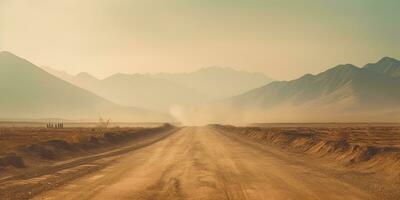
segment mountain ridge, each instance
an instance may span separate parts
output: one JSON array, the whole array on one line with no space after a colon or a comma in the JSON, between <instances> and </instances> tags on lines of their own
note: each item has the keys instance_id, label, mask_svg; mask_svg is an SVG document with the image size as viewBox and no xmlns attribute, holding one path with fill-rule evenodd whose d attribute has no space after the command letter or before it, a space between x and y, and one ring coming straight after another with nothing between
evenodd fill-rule
<instances>
[{"instance_id":1,"label":"mountain ridge","mask_svg":"<svg viewBox=\"0 0 400 200\"><path fill-rule=\"evenodd\" d=\"M274 115L279 115L279 110L293 110L293 116L298 115L301 111L304 116L307 112L330 113L335 116L341 116L350 115L361 117L356 113L370 113L371 120L376 119L373 113L388 112L392 110L400 110L400 78L394 76L390 73L385 73L386 66L393 66L398 60L392 58L386 57L377 62L378 64L373 64L374 70L371 70L371 64L368 64L361 68L351 64L345 64L336 66L314 75L308 74L302 76L296 79L288 81L276 81L233 97L225 101L230 104L232 109L236 108L241 111L250 110L258 112L264 111L267 112L274 110ZM270 115L265 115L266 119L274 117Z\"/></svg>"},{"instance_id":2,"label":"mountain ridge","mask_svg":"<svg viewBox=\"0 0 400 200\"><path fill-rule=\"evenodd\" d=\"M383 57L382 59L375 63L370 63L362 67L368 70L374 71L378 73L385 74L394 77L400 78L400 60L394 59L396 58L387 57Z\"/></svg>"},{"instance_id":3,"label":"mountain ridge","mask_svg":"<svg viewBox=\"0 0 400 200\"><path fill-rule=\"evenodd\" d=\"M97 119L102 116L107 116L121 120L131 120L135 121L139 119L138 117L142 116L144 120L149 120L153 117L158 120L163 119L167 119L167 117L139 108L120 106L89 91L83 89L58 78L54 76L25 59L19 57L9 52L0 52L0 107L2 111L0 114L0 118L50 118L59 117L72 119L81 118Z\"/></svg>"},{"instance_id":4,"label":"mountain ridge","mask_svg":"<svg viewBox=\"0 0 400 200\"><path fill-rule=\"evenodd\" d=\"M117 73L102 79L97 79L89 74L75 75L70 75L48 68L46 70L53 74L78 86L94 92L98 95L105 97L119 104L131 106L137 106L164 112L168 112L175 107L187 106L197 104L203 104L221 98L227 98L234 94L262 85L269 81L262 74L239 71L232 68L223 67L207 67L188 73L181 73L133 74ZM235 87L238 83L241 84L237 91ZM231 90L230 88L235 89L227 92L224 90ZM163 98L163 102L159 101Z\"/></svg>"},{"instance_id":5,"label":"mountain ridge","mask_svg":"<svg viewBox=\"0 0 400 200\"><path fill-rule=\"evenodd\" d=\"M394 77L388 77L384 74L362 68L357 67L351 64L346 64L344 65L339 65L322 72L315 75L307 74L297 79L289 81L276 81L259 88L250 91L241 95L236 96L238 97L258 91L263 90L267 90L272 87L274 87L277 89L281 89L278 87L284 87L285 92L292 91L292 94L287 94L290 96L302 89L308 90L308 87L312 87L311 89L315 90L318 89L320 95L325 95L330 93L349 83L354 84L354 81L358 81L358 79L369 79L371 76L380 80L387 79L387 80L397 82L397 79Z\"/></svg>"}]
</instances>

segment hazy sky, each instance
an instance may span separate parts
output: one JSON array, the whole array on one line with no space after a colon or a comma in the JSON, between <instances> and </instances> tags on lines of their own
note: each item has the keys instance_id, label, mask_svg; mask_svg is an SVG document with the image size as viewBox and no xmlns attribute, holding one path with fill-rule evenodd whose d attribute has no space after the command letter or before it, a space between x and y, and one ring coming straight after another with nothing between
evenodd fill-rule
<instances>
[{"instance_id":1,"label":"hazy sky","mask_svg":"<svg viewBox=\"0 0 400 200\"><path fill-rule=\"evenodd\" d=\"M65 70L73 73L85 71L101 77L117 72L135 73L152 72L184 72L210 66L227 66L249 71L258 71L277 79L291 79L306 73L316 73L339 63L353 63L359 65L374 61L384 56L400 58L400 1L396 0L238 0L12 0L0 0L0 49L10 51L37 64Z\"/></svg>"}]
</instances>

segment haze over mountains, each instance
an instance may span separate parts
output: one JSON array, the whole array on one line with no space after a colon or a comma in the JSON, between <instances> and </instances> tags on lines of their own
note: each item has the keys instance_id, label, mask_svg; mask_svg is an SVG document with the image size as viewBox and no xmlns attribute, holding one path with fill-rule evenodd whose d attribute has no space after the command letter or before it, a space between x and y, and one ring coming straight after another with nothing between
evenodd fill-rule
<instances>
[{"instance_id":1,"label":"haze over mountains","mask_svg":"<svg viewBox=\"0 0 400 200\"><path fill-rule=\"evenodd\" d=\"M0 119L32 119L55 118L80 119L96 119L100 117L110 117L115 120L144 121L170 121L175 119L166 114L175 106L180 106L178 112L173 113L175 118L183 122L196 123L224 122L235 123L270 122L361 122L369 121L380 122L400 122L400 61L393 58L385 57L375 63L368 64L361 68L351 64L339 65L315 75L307 74L297 79L289 81L276 81L269 83L270 79L261 74L238 71L228 68L212 67L203 69L190 73L173 74L169 73L149 74L115 74L104 79L98 79L86 73L81 73L75 76L48 68L46 72L33 64L8 52L0 52ZM147 108L160 111L155 113L141 108Z\"/></svg>"},{"instance_id":2,"label":"haze over mountains","mask_svg":"<svg viewBox=\"0 0 400 200\"><path fill-rule=\"evenodd\" d=\"M188 106L206 103L211 101L230 97L271 82L271 79L260 73L253 73L235 70L231 68L213 67L203 68L197 71L189 73L174 73L144 74L115 74L104 79L98 79L87 73L80 73L75 76L48 68L44 68L49 72L63 79L80 87L84 88L121 105L136 106L164 112L168 112L176 106Z\"/></svg>"},{"instance_id":3,"label":"haze over mountains","mask_svg":"<svg viewBox=\"0 0 400 200\"><path fill-rule=\"evenodd\" d=\"M375 64L367 65L367 68L359 68L350 64L338 66L316 75L312 75L308 74L298 79L290 81L282 81L274 82L263 87L255 89L232 99L238 106L254 105L266 108L275 106L279 104L290 104L295 105L310 104L322 106L329 106L333 104L346 104L345 108L354 107L361 107L366 106L372 108L376 107L381 108L398 104L400 99L400 89L394 86L400 86L400 79L396 78L395 74L389 73L385 70L393 63L388 63L386 58Z\"/></svg>"},{"instance_id":4,"label":"haze over mountains","mask_svg":"<svg viewBox=\"0 0 400 200\"><path fill-rule=\"evenodd\" d=\"M344 122L349 121L353 122L368 121L391 121L395 122L400 120L400 61L392 58L385 57L376 63L372 63L360 68L350 64L340 65L323 72L316 75L307 74L297 79L290 81L276 81L266 85L236 96L205 109L204 114L211 113L210 116L202 116L201 119L210 119L215 121L240 122L313 122L317 121L322 122L330 122L335 121ZM190 112L200 113L203 109L194 109ZM189 118L196 116L190 113L185 116ZM199 120L198 118L193 121Z\"/></svg>"},{"instance_id":5,"label":"haze over mountains","mask_svg":"<svg viewBox=\"0 0 400 200\"><path fill-rule=\"evenodd\" d=\"M0 52L0 118L5 120L12 119L31 119L60 118L90 120L95 120L101 117L122 121L126 120L133 121L164 121L172 119L165 115L137 108L120 106L111 102L88 91L80 88L58 78L50 74L31 63L8 52Z\"/></svg>"},{"instance_id":6,"label":"haze over mountains","mask_svg":"<svg viewBox=\"0 0 400 200\"><path fill-rule=\"evenodd\" d=\"M210 67L206 68L203 68L197 71L190 73L160 73L151 76L154 77L172 81L196 90L208 96L216 99L221 98L227 98L236 95L238 95L251 89L264 85L273 81L274 80L260 73L242 71L238 71L231 68L225 67Z\"/></svg>"}]
</instances>

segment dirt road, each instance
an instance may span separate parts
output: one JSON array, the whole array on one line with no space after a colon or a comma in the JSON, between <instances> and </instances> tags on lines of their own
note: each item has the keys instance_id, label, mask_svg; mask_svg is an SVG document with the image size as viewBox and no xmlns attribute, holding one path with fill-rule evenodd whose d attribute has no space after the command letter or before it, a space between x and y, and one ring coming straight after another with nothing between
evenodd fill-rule
<instances>
[{"instance_id":1,"label":"dirt road","mask_svg":"<svg viewBox=\"0 0 400 200\"><path fill-rule=\"evenodd\" d=\"M44 193L34 199L115 199L139 199L143 200L166 199L213 199L217 200L246 199L260 200L265 199L349 199L375 199L365 191L336 179L318 168L310 167L303 158L287 154L273 148L259 146L241 142L225 133L220 132L208 127L188 127L180 130L169 137L152 145L131 152L118 159L110 166L74 181L66 185Z\"/></svg>"}]
</instances>

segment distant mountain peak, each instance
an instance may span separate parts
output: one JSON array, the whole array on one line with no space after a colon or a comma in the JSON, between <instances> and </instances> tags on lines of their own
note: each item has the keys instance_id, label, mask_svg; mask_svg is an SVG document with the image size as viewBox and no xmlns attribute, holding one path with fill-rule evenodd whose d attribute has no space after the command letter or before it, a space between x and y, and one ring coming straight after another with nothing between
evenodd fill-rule
<instances>
[{"instance_id":1,"label":"distant mountain peak","mask_svg":"<svg viewBox=\"0 0 400 200\"><path fill-rule=\"evenodd\" d=\"M375 63L370 63L364 66L364 69L387 75L394 77L400 77L400 61L396 59L389 57L384 57Z\"/></svg>"},{"instance_id":2,"label":"distant mountain peak","mask_svg":"<svg viewBox=\"0 0 400 200\"><path fill-rule=\"evenodd\" d=\"M26 61L25 59L21 58L14 54L8 51L1 51L0 53L0 57L3 59L11 59L15 60Z\"/></svg>"},{"instance_id":3,"label":"distant mountain peak","mask_svg":"<svg viewBox=\"0 0 400 200\"><path fill-rule=\"evenodd\" d=\"M44 71L41 68L37 67L32 63L31 62L12 53L7 51L3 51L1 52L0 53L0 66L4 67L2 68L7 68L10 70L14 70L12 71L18 70L22 71L26 70L26 72L40 71Z\"/></svg>"},{"instance_id":4,"label":"distant mountain peak","mask_svg":"<svg viewBox=\"0 0 400 200\"><path fill-rule=\"evenodd\" d=\"M97 78L86 72L81 72L77 74L76 77L80 79L97 79Z\"/></svg>"},{"instance_id":5,"label":"distant mountain peak","mask_svg":"<svg viewBox=\"0 0 400 200\"><path fill-rule=\"evenodd\" d=\"M335 69L344 70L356 70L360 69L360 68L352 64L342 64L340 65L339 65L333 68L333 69L337 68Z\"/></svg>"},{"instance_id":6,"label":"distant mountain peak","mask_svg":"<svg viewBox=\"0 0 400 200\"><path fill-rule=\"evenodd\" d=\"M300 77L299 79L309 79L315 77L315 75L309 73L307 74L306 74Z\"/></svg>"},{"instance_id":7,"label":"distant mountain peak","mask_svg":"<svg viewBox=\"0 0 400 200\"><path fill-rule=\"evenodd\" d=\"M384 57L377 62L378 63L399 63L400 65L400 61L394 58L388 57Z\"/></svg>"},{"instance_id":8,"label":"distant mountain peak","mask_svg":"<svg viewBox=\"0 0 400 200\"><path fill-rule=\"evenodd\" d=\"M400 66L400 60L394 59L396 58L388 57L384 57L382 58L378 61L375 63L370 63L364 66L364 68L377 67L388 67L394 65Z\"/></svg>"},{"instance_id":9,"label":"distant mountain peak","mask_svg":"<svg viewBox=\"0 0 400 200\"><path fill-rule=\"evenodd\" d=\"M13 56L18 57L16 55L8 51L0 51L0 55L5 56Z\"/></svg>"},{"instance_id":10,"label":"distant mountain peak","mask_svg":"<svg viewBox=\"0 0 400 200\"><path fill-rule=\"evenodd\" d=\"M353 73L361 71L361 68L358 67L354 65L350 64L343 64L329 69L324 72L320 73L323 74L342 74Z\"/></svg>"}]
</instances>

